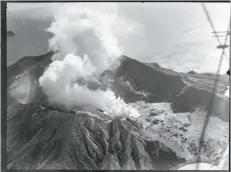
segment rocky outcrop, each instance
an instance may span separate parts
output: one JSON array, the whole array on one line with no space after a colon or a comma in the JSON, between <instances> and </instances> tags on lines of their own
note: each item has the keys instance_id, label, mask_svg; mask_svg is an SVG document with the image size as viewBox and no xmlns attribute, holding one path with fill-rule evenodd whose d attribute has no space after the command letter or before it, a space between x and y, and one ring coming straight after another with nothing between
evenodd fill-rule
<instances>
[{"instance_id":1,"label":"rocky outcrop","mask_svg":"<svg viewBox=\"0 0 231 172\"><path fill-rule=\"evenodd\" d=\"M138 97L130 92L124 92L124 88L118 87L116 91L121 92L117 90L122 90L124 98L127 102L133 102L130 100L143 100L147 102L168 102L172 103L172 107L175 112L189 112L194 111L196 107L209 111L214 115L217 116L223 120L228 121L229 117L228 98L223 95L227 89L227 87L229 84L229 80L227 76L208 74L200 74L189 72L188 74L182 73L178 73L172 70L166 69L154 63L150 64L145 64L133 59L127 58L129 57L125 57L116 73L116 77L123 77L123 81L129 81L134 88L139 91L144 91L150 94L148 97ZM214 94L214 87L216 87L216 91ZM215 84L218 77L219 81ZM213 108L210 109L211 105Z\"/></svg>"},{"instance_id":2,"label":"rocky outcrop","mask_svg":"<svg viewBox=\"0 0 231 172\"><path fill-rule=\"evenodd\" d=\"M7 122L7 135L8 169L15 169L76 169L80 170L95 169L111 170L132 169L161 169L165 166L160 166L159 162L168 167L170 162L164 160L163 157L168 157L177 164L185 161L182 159L178 158L174 152L170 150L166 151L165 145L157 140L147 140L142 132L142 127L134 123L130 120L125 120L118 118L113 119L103 114L98 110L83 109L78 111L61 111L51 107L37 104L28 104L26 105L19 105L17 111L8 111L11 115Z\"/></svg>"},{"instance_id":3,"label":"rocky outcrop","mask_svg":"<svg viewBox=\"0 0 231 172\"><path fill-rule=\"evenodd\" d=\"M11 37L16 35L14 33L13 31L8 31L7 34L7 36Z\"/></svg>"},{"instance_id":4,"label":"rocky outcrop","mask_svg":"<svg viewBox=\"0 0 231 172\"><path fill-rule=\"evenodd\" d=\"M161 70L161 68L157 66L153 65L147 65L136 60L128 58L129 57L124 57L124 59L121 64L117 71L116 76L117 77L124 77L124 80L128 80L135 89L139 91L144 91L150 93L149 100L147 101L152 102L166 102L164 101L170 102L174 99L177 94L179 94L184 87L185 85L182 79L178 73L166 70ZM125 98L126 100L126 95Z\"/></svg>"},{"instance_id":5,"label":"rocky outcrop","mask_svg":"<svg viewBox=\"0 0 231 172\"><path fill-rule=\"evenodd\" d=\"M51 62L51 57L53 56L54 52L51 51L46 54L38 56L29 56L21 58L21 59L7 68L7 77L8 81L12 79L11 78L21 74L22 73L26 71L31 71L31 72L29 73L33 74L38 77L39 76L40 76L43 74L44 70ZM30 70L34 70L32 71Z\"/></svg>"},{"instance_id":6,"label":"rocky outcrop","mask_svg":"<svg viewBox=\"0 0 231 172\"><path fill-rule=\"evenodd\" d=\"M214 115L225 121L229 121L229 99L225 95L219 94L215 94L214 96L213 92L206 90L199 89L195 87L191 86L190 86L186 88L186 89L182 94L178 95L172 104L172 108L174 112L189 112L193 111L197 108L201 108L207 111L210 111L210 115Z\"/></svg>"},{"instance_id":7,"label":"rocky outcrop","mask_svg":"<svg viewBox=\"0 0 231 172\"><path fill-rule=\"evenodd\" d=\"M54 53L55 52L50 52L44 55L31 57L31 56L21 58L21 59L12 65L7 68L7 93L8 101L7 99L8 107L9 109L12 105L17 104L18 101L15 98L15 90L19 89L20 91L23 90L27 92L26 96L30 96L23 99L29 99L25 101L27 102L36 101L40 101L42 98L45 102L44 94L43 94L38 82L39 77L44 73L44 71L48 66L51 62L51 58ZM23 85L26 84L28 88L21 88L21 85Z\"/></svg>"}]
</instances>

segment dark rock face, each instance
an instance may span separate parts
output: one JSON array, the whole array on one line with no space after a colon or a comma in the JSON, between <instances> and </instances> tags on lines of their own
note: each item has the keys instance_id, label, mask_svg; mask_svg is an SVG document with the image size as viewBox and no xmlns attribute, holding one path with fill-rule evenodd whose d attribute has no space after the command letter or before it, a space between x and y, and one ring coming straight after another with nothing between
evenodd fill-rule
<instances>
[{"instance_id":1,"label":"dark rock face","mask_svg":"<svg viewBox=\"0 0 231 172\"><path fill-rule=\"evenodd\" d=\"M7 37L8 36L10 37L15 36L14 32L10 31L8 31L7 33Z\"/></svg>"},{"instance_id":2,"label":"dark rock face","mask_svg":"<svg viewBox=\"0 0 231 172\"><path fill-rule=\"evenodd\" d=\"M229 121L229 100L226 96L217 94L216 93L213 97L213 93L210 91L198 89L192 86L187 88L185 92L180 95L176 97L175 101L172 103L172 107L174 112L188 112L193 111L194 108L199 106L200 107L205 108L203 109L209 111L209 108L212 109L212 114L219 117L221 119L225 121ZM212 100L212 98L213 99L213 103Z\"/></svg>"},{"instance_id":3,"label":"dark rock face","mask_svg":"<svg viewBox=\"0 0 231 172\"><path fill-rule=\"evenodd\" d=\"M41 76L43 74L44 70L51 62L51 58L54 53L55 52L50 52L44 55L36 56L30 56L21 58L21 59L12 65L7 68L7 75L8 81L12 79L11 78L24 72L25 71L30 70L34 70L29 73L31 73L35 75L37 77Z\"/></svg>"},{"instance_id":4,"label":"dark rock face","mask_svg":"<svg viewBox=\"0 0 231 172\"><path fill-rule=\"evenodd\" d=\"M166 101L171 102L177 94L179 94L185 85L181 77L175 72L160 70L162 69L158 67L156 68L152 66L146 65L137 61L136 60L125 57L125 58L121 65L117 71L117 75L115 76L119 77L123 76L133 84L138 91L143 90L152 94L149 97L149 102L162 102Z\"/></svg>"},{"instance_id":5,"label":"dark rock face","mask_svg":"<svg viewBox=\"0 0 231 172\"><path fill-rule=\"evenodd\" d=\"M12 96L10 92L11 92L13 83L25 74L34 89L33 90L33 97L34 101L39 101L43 98L44 100L44 96L40 87L39 88L38 80L40 76L44 73L44 71L48 66L51 62L51 58L54 53L55 52L50 52L44 55L32 57L25 57L20 59L19 61L12 65L7 68L7 81L8 89L7 87L8 98L7 103L8 101L8 107L10 108L12 103L13 105L16 101L17 102Z\"/></svg>"},{"instance_id":6,"label":"dark rock face","mask_svg":"<svg viewBox=\"0 0 231 172\"><path fill-rule=\"evenodd\" d=\"M198 74L194 71L189 71L188 74L195 75L193 74Z\"/></svg>"},{"instance_id":7,"label":"dark rock face","mask_svg":"<svg viewBox=\"0 0 231 172\"><path fill-rule=\"evenodd\" d=\"M160 114L163 114L164 113L163 109L162 111L155 110L151 110L150 115L151 116L156 116Z\"/></svg>"},{"instance_id":8,"label":"dark rock face","mask_svg":"<svg viewBox=\"0 0 231 172\"><path fill-rule=\"evenodd\" d=\"M125 81L126 80L130 81L136 90L143 90L151 94L145 98L135 99L138 100L143 100L147 102L168 102L172 103L172 108L174 112L189 112L194 111L195 107L199 107L207 111L212 104L213 106L211 113L216 116L217 116L223 120L228 121L229 119L229 108L228 104L229 102L227 97L223 95L227 89L228 84L229 86L229 81L228 77L219 75L207 74L201 74L193 73L187 74L174 72L174 71L162 68L158 65L154 64L148 65L129 58L124 56L124 60L118 70L117 69L116 77L120 77L123 76ZM125 93L123 98L129 102L133 102L129 99L134 99L134 94L132 97L130 92L126 94ZM219 77L219 81L216 87L216 94L213 93L215 85L216 77ZM214 97L213 103L211 101L212 97Z\"/></svg>"},{"instance_id":9,"label":"dark rock face","mask_svg":"<svg viewBox=\"0 0 231 172\"><path fill-rule=\"evenodd\" d=\"M230 75L230 70L228 70L227 73L227 75Z\"/></svg>"}]
</instances>

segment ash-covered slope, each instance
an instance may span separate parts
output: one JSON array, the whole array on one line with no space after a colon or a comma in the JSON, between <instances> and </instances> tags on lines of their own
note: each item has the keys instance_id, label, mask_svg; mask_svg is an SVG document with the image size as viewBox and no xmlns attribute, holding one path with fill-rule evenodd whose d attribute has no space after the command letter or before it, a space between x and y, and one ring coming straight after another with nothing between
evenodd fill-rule
<instances>
[{"instance_id":1,"label":"ash-covered slope","mask_svg":"<svg viewBox=\"0 0 231 172\"><path fill-rule=\"evenodd\" d=\"M46 69L51 62L51 58L54 53L55 52L50 52L46 54L38 56L30 57L24 57L12 65L7 68L7 83L8 87L7 88L8 98L7 103L8 101L8 108L13 104L15 103L15 99L12 97L17 97L18 99L22 99L27 102L32 100L29 99L33 99L33 101L38 100L40 96L43 96L39 87L38 79L44 73L45 67ZM23 97L20 97L20 93L27 96L22 98Z\"/></svg>"},{"instance_id":2,"label":"ash-covered slope","mask_svg":"<svg viewBox=\"0 0 231 172\"><path fill-rule=\"evenodd\" d=\"M12 78L21 74L24 72L33 70L34 71L29 73L33 74L33 75L38 77L42 75L44 71L44 67L45 69L51 62L51 58L54 53L54 52L51 51L46 54L38 56L32 56L34 57L29 56L21 58L21 59L7 68L7 75L8 81L11 81Z\"/></svg>"},{"instance_id":3,"label":"ash-covered slope","mask_svg":"<svg viewBox=\"0 0 231 172\"><path fill-rule=\"evenodd\" d=\"M39 87L38 80L46 68L50 64L53 51L41 56L24 58L8 68L8 97L7 120L7 140L8 168L13 169L102 169L130 169L169 169L183 162L189 157L188 152L196 156L198 151L188 138L183 137L183 134L173 133L175 126L170 131L168 122L154 119L157 114L150 112L150 117L143 116L139 119L125 118L108 116L102 110L89 107L81 107L74 111L69 111L49 105L45 96ZM108 77L110 82L95 86L108 86L128 102L135 102L139 100L143 100L149 102L167 102L172 103L172 107L178 111L183 111L192 110L192 104L197 101L196 96L189 105L184 102L179 98L189 96L194 96L195 93L186 94L184 90L190 90L190 87L202 94L208 86L214 79L214 76L208 76L184 74L179 74L173 71L167 70L155 65L144 64L124 56L124 60L116 72L108 71L102 75L103 80ZM173 137L181 140L178 144L184 144L185 149L180 152L171 139ZM225 92L227 83L224 82L219 85L221 93ZM179 126L175 132L185 132L188 130ZM217 145L210 145L209 151L213 153ZM164 132L163 137L157 136ZM222 101L229 101L222 97ZM146 119L151 124L146 124ZM191 86L186 88L186 84ZM211 89L214 86L210 84ZM209 143L215 143L208 140ZM222 137L226 137L225 133Z\"/></svg>"}]
</instances>

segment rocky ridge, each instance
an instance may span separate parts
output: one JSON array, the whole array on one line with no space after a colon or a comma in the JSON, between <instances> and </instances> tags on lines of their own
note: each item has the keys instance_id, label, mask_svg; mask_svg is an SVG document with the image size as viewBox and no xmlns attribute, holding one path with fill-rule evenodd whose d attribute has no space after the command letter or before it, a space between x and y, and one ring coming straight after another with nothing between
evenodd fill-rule
<instances>
[{"instance_id":1,"label":"rocky ridge","mask_svg":"<svg viewBox=\"0 0 231 172\"><path fill-rule=\"evenodd\" d=\"M110 86L117 96L123 97L126 102L131 103L138 108L142 115L140 118L136 119L129 117L115 117L104 114L102 110L89 107L82 107L76 110L69 111L49 105L38 84L38 79L50 63L53 51L44 55L35 57L25 57L8 68L8 92L7 125L7 138L8 168L13 169L101 169L105 170L138 169L169 169L182 163L195 159L198 155L198 121L203 121L203 113L194 110L196 106L200 106L206 110L206 102L212 96L213 83L215 76L202 75L198 74L185 74L179 73L166 69L154 64L145 64L124 56L120 66L115 72L109 71L105 72L101 77L110 79ZM219 138L208 135L204 144L204 161L212 161L212 158L218 148L223 148L228 142L228 134L223 130L228 129L228 124L222 120L228 121L228 114L226 109L221 111L221 107L216 104L213 110L214 116L212 121L219 121L216 132L220 133ZM220 76L221 80L215 98L223 107L228 108L228 98L221 95L227 90L227 77ZM18 94L15 90L26 83L30 86L32 95L23 93L24 97L19 100L16 98ZM219 128L219 126L225 126L225 128ZM129 84L123 84L128 81Z\"/></svg>"}]
</instances>

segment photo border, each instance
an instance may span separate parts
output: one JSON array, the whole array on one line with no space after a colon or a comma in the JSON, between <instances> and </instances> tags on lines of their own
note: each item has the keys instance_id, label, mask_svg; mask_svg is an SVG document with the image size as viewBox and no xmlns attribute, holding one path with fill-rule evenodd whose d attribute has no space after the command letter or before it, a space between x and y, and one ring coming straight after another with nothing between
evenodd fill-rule
<instances>
[{"instance_id":1,"label":"photo border","mask_svg":"<svg viewBox=\"0 0 231 172\"><path fill-rule=\"evenodd\" d=\"M89 2L121 2L119 3L127 2L146 3L146 2L150 3L151 2L156 3L154 2L159 2L168 3L166 2L175 3L181 2L198 3L230 3L230 1L226 0L202 0L204 1L198 0L186 0L182 1L178 0L172 0L144 1L137 0L133 1L124 1L120 0L116 1L98 1L88 0L82 1L66 0L68 1L60 0L47 0L49 1L39 0L32 1L28 0L19 1L11 0L2 0L1 3L1 170L2 172L9 171L34 171L32 172L39 171L93 171L127 171L125 170L7 170L6 166L7 164L6 142L6 135L7 129L6 131L7 115L7 4L10 3L68 3ZM160 171L158 170L134 170L137 171ZM230 111L230 107L231 103L229 97L229 113ZM212 170L195 170L198 171L214 171ZM163 172L166 171L178 171L176 170L163 170ZM184 170L189 172L192 171L196 171L194 170ZM221 171L229 171L227 170L219 170L216 172ZM230 117L229 119L229 130L230 128ZM230 157L229 159L229 170L230 168ZM231 85L230 79L229 77L229 85ZM230 130L229 132L229 140L230 138ZM231 47L230 49L230 55L231 53ZM229 148L229 153L230 151L230 146ZM231 92L229 89L229 93ZM231 62L230 62L229 67L231 63Z\"/></svg>"}]
</instances>

